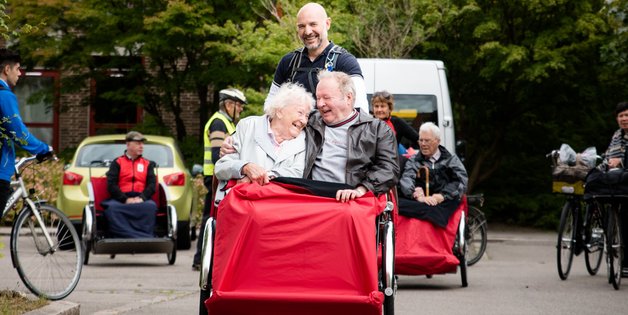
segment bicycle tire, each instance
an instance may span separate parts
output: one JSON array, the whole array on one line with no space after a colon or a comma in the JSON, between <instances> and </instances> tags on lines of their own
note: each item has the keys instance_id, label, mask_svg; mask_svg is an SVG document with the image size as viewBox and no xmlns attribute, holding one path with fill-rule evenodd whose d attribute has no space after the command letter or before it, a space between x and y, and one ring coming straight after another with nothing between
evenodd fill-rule
<instances>
[{"instance_id":1,"label":"bicycle tire","mask_svg":"<svg viewBox=\"0 0 628 315\"><path fill-rule=\"evenodd\" d=\"M11 241L11 253L13 264L26 287L35 295L51 300L59 300L68 296L74 289L78 283L82 269L83 252L80 240L76 231L71 222L62 211L49 205L38 204L36 206L53 243L52 249L48 244L42 229L37 224L36 218L31 208L27 206L20 211L12 228Z\"/></svg>"},{"instance_id":2,"label":"bicycle tire","mask_svg":"<svg viewBox=\"0 0 628 315\"><path fill-rule=\"evenodd\" d=\"M621 229L619 217L619 209L615 207L612 207L608 216L608 232L607 241L608 243L607 248L609 277L609 281L616 290L619 290L621 281L622 271L622 258L623 258Z\"/></svg>"},{"instance_id":3,"label":"bicycle tire","mask_svg":"<svg viewBox=\"0 0 628 315\"><path fill-rule=\"evenodd\" d=\"M467 253L468 257L467 266L471 266L478 262L484 255L487 245L487 223L484 215L481 210L474 206L469 206L469 210L467 226L465 234L468 251Z\"/></svg>"},{"instance_id":4,"label":"bicycle tire","mask_svg":"<svg viewBox=\"0 0 628 315\"><path fill-rule=\"evenodd\" d=\"M603 221L603 217L601 211L597 205L593 204L589 204L587 207L585 233L586 233L585 238L586 242L585 247L585 262L587 270L590 275L596 275L599 270L604 254L605 238Z\"/></svg>"},{"instance_id":5,"label":"bicycle tire","mask_svg":"<svg viewBox=\"0 0 628 315\"><path fill-rule=\"evenodd\" d=\"M574 255L575 239L576 216L573 215L577 209L574 209L574 205L568 200L563 207L559 226L557 244L557 268L559 276L561 280L566 280L571 268Z\"/></svg>"}]
</instances>

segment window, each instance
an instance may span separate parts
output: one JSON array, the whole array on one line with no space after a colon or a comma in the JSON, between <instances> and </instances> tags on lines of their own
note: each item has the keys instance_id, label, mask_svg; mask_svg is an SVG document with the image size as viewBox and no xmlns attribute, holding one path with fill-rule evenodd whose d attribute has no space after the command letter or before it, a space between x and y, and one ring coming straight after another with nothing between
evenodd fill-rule
<instances>
[{"instance_id":1,"label":"window","mask_svg":"<svg viewBox=\"0 0 628 315\"><path fill-rule=\"evenodd\" d=\"M34 136L56 148L58 147L58 114L56 108L58 108L58 99L55 89L58 76L57 72L45 71L25 72L20 78L14 90L18 100L20 113L25 124Z\"/></svg>"},{"instance_id":2,"label":"window","mask_svg":"<svg viewBox=\"0 0 628 315\"><path fill-rule=\"evenodd\" d=\"M94 56L95 66L100 70L99 74L92 80L92 100L90 110L90 135L118 133L125 133L133 128L142 118L141 96L137 94L136 88L141 83L133 75L132 68L141 65L141 59L130 57L110 57Z\"/></svg>"}]
</instances>

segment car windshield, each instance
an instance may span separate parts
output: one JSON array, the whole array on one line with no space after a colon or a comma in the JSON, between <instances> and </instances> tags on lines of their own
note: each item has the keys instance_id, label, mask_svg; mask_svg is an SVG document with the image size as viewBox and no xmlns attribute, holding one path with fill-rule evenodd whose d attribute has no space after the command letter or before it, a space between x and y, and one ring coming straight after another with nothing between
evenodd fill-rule
<instances>
[{"instance_id":1,"label":"car windshield","mask_svg":"<svg viewBox=\"0 0 628 315\"><path fill-rule=\"evenodd\" d=\"M90 144L83 146L79 153L78 153L76 165L78 167L89 167L94 162L109 163L122 154L126 148L126 143L100 143L98 144ZM155 162L158 167L173 167L173 155L172 151L168 146L159 144L152 144L148 143L144 145L144 152L143 156L147 159Z\"/></svg>"}]
</instances>

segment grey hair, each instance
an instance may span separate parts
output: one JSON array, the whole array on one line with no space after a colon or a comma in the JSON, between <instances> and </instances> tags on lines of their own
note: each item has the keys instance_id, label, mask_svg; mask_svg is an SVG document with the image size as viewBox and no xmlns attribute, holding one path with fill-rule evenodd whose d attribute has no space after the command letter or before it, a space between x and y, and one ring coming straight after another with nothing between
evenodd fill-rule
<instances>
[{"instance_id":1,"label":"grey hair","mask_svg":"<svg viewBox=\"0 0 628 315\"><path fill-rule=\"evenodd\" d=\"M321 71L318 76L319 82L324 79L331 78L335 80L338 84L339 89L343 95L352 94L352 107L354 106L356 97L356 90L353 81L349 75L343 72L335 71Z\"/></svg>"},{"instance_id":2,"label":"grey hair","mask_svg":"<svg viewBox=\"0 0 628 315\"><path fill-rule=\"evenodd\" d=\"M441 131L439 127L432 122L426 122L421 125L419 129L419 133L422 132L429 132L438 140L442 139L441 138Z\"/></svg>"},{"instance_id":3,"label":"grey hair","mask_svg":"<svg viewBox=\"0 0 628 315\"><path fill-rule=\"evenodd\" d=\"M311 93L310 93L302 86L300 84L287 82L287 83L282 84L270 103L264 109L265 114L272 118L276 116L277 111L286 107L296 105L302 105L304 104L308 105L308 113L314 109L315 101Z\"/></svg>"}]
</instances>

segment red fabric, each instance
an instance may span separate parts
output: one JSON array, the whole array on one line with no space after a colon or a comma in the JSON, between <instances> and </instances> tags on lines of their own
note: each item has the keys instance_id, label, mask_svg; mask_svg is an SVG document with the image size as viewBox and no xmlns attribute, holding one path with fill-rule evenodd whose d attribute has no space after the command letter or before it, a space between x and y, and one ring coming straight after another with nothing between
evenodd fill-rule
<instances>
[{"instance_id":1,"label":"red fabric","mask_svg":"<svg viewBox=\"0 0 628 315\"><path fill-rule=\"evenodd\" d=\"M93 177L90 179L94 194L94 202L96 211L100 212L104 211L103 206L102 208L101 202L105 200L110 198L110 195L107 189L107 177Z\"/></svg>"},{"instance_id":2,"label":"red fabric","mask_svg":"<svg viewBox=\"0 0 628 315\"><path fill-rule=\"evenodd\" d=\"M377 199L370 193L359 199L346 203L341 203L329 198L297 194L275 182L264 186L253 184L237 184L218 207L216 234L214 243L213 294L205 303L210 314L248 315L265 314L381 314L383 295L378 289L377 276L378 272L375 238L375 216L385 208L385 197Z\"/></svg>"},{"instance_id":3,"label":"red fabric","mask_svg":"<svg viewBox=\"0 0 628 315\"><path fill-rule=\"evenodd\" d=\"M134 192L138 192L140 193L144 191L146 180L148 167L150 162L142 157L134 160L129 159L125 154L115 160L119 165L119 177L118 184L122 193Z\"/></svg>"},{"instance_id":4,"label":"red fabric","mask_svg":"<svg viewBox=\"0 0 628 315\"><path fill-rule=\"evenodd\" d=\"M462 211L467 209L466 197L463 197L461 204L451 217L445 230L427 221L396 215L395 220L395 274L406 275L424 275L456 272L459 262L458 258L454 255L452 250L461 217Z\"/></svg>"}]
</instances>

